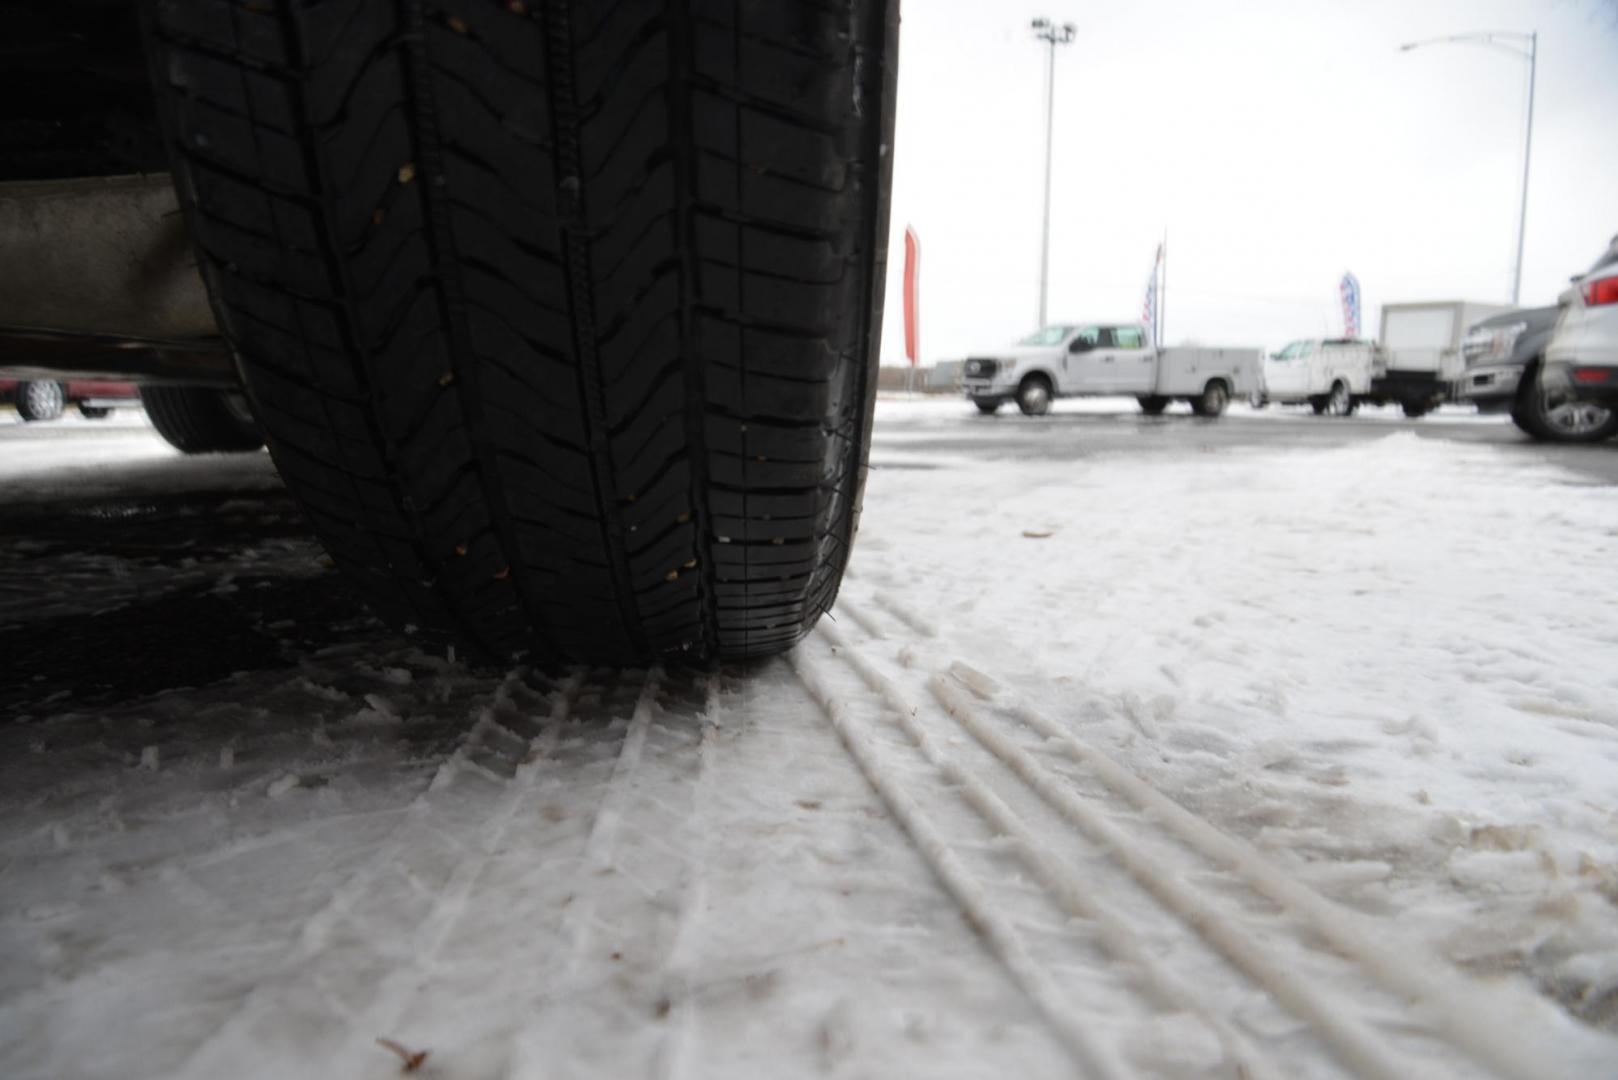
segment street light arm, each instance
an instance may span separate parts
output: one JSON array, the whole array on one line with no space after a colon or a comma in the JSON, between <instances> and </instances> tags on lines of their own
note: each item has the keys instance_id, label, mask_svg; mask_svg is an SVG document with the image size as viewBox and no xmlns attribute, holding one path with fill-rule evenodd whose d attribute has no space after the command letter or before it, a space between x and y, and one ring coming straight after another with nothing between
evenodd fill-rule
<instances>
[{"instance_id":1,"label":"street light arm","mask_svg":"<svg viewBox=\"0 0 1618 1080\"><path fill-rule=\"evenodd\" d=\"M1480 32L1436 37L1403 44L1399 48L1400 53L1423 47L1438 44L1468 44L1494 48L1527 59L1532 57L1531 46L1533 35L1514 32L1499 31L1495 32ZM1507 42L1522 42L1522 46Z\"/></svg>"}]
</instances>

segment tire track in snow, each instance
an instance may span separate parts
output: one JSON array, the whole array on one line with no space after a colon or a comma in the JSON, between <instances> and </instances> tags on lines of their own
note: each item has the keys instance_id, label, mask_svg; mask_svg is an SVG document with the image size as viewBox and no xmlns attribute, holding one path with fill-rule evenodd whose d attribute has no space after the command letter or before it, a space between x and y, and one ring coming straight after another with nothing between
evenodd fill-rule
<instances>
[{"instance_id":1,"label":"tire track in snow","mask_svg":"<svg viewBox=\"0 0 1618 1080\"><path fill-rule=\"evenodd\" d=\"M1224 917L1201 893L1180 883L1187 875L1140 853L1129 832L1143 823L1229 875L1300 922L1407 1007L1420 1026L1496 1073L1524 1080L1544 1076L1549 1061L1544 1048L1522 1038L1522 1015L1546 1014L1542 1001L1508 987L1486 986L1461 974L1445 961L1407 943L1386 944L1385 929L1331 901L1270 862L1257 849L1197 816L1097 749L1018 700L1009 709L1018 722L1042 742L1042 753L1062 752L1136 812L1121 815L1080 793L969 703L957 684L981 700L998 698L997 681L957 661L926 677L927 688L939 705L1045 803L1110 853L1151 895L1314 1029L1351 1067L1368 1076L1409 1076L1410 1065L1387 1057L1384 1036L1344 1017L1344 1003L1322 994L1270 957L1264 947ZM823 625L819 632L839 647L839 654L897 709L906 704L888 679L834 629ZM1561 1029L1556 1035L1584 1043L1577 1051L1595 1071L1612 1048L1594 1035ZM859 608L844 598L839 602L846 613ZM900 663L911 666L908 651Z\"/></svg>"},{"instance_id":2,"label":"tire track in snow","mask_svg":"<svg viewBox=\"0 0 1618 1080\"><path fill-rule=\"evenodd\" d=\"M1198 1017L1215 1034L1228 1060L1252 1080L1276 1080L1285 1074L1269 1062L1247 1038L1207 1006L1194 987L1186 985L1157 963L1141 938L1120 915L1092 896L1087 882L1071 870L981 778L958 762L915 720L920 708L835 631L825 628L824 635L837 650L836 655L850 665L870 689L881 697L923 756L999 834L1011 840L1018 856L1068 915L1095 923L1104 948L1121 962L1140 971L1140 988L1162 1004Z\"/></svg>"},{"instance_id":3,"label":"tire track in snow","mask_svg":"<svg viewBox=\"0 0 1618 1080\"><path fill-rule=\"evenodd\" d=\"M630 720L586 838L580 871L584 883L615 871L612 861L625 802L640 763L651 721L651 711L663 679L661 668L648 669ZM560 936L567 952L565 970L570 973L577 971L589 946L597 901L594 891L586 889L582 900L577 896L564 912Z\"/></svg>"},{"instance_id":4,"label":"tire track in snow","mask_svg":"<svg viewBox=\"0 0 1618 1080\"><path fill-rule=\"evenodd\" d=\"M239 1071L241 1047L252 1044L254 1026L284 1011L283 1000L294 985L307 984L311 995L347 1021L354 1013L320 978L314 962L329 949L337 929L374 890L383 873L394 871L414 845L414 834L433 827L425 821L431 809L431 796L470 762L465 753L481 737L488 721L489 704L476 708L474 719L409 803L398 811L399 819L364 862L345 876L323 904L301 919L289 943L290 956L277 973L258 982L199 1044L192 1048L175 1071L177 1076L196 1076L209 1079ZM493 695L497 701L519 675L511 672Z\"/></svg>"},{"instance_id":5,"label":"tire track in snow","mask_svg":"<svg viewBox=\"0 0 1618 1080\"><path fill-rule=\"evenodd\" d=\"M572 886L555 941L541 967L555 972L529 995L530 1011L510 1028L508 1061L529 1062L585 1055L599 1060L608 1054L638 1074L675 1075L689 1053L688 1035L695 1022L692 978L677 967L682 941L690 942L704 904L702 814L705 773L712 755L707 739L718 710L718 680L703 680L701 708L675 698L694 689L653 668L639 696L585 838L578 864L563 873ZM625 1036L610 1051L577 1042L602 1025L606 1016Z\"/></svg>"},{"instance_id":6,"label":"tire track in snow","mask_svg":"<svg viewBox=\"0 0 1618 1080\"><path fill-rule=\"evenodd\" d=\"M708 860L708 830L703 829L691 860L688 882L680 907L672 941L663 965L664 980L669 986L668 1032L655 1064L655 1075L664 1080L678 1080L691 1074L690 1056L697 1029L696 965L694 939L707 901L706 872ZM721 725L720 678L711 673L705 681L705 706L701 721L697 750L698 770L693 785L692 821L705 822L708 808L707 794L713 771L713 734Z\"/></svg>"},{"instance_id":7,"label":"tire track in snow","mask_svg":"<svg viewBox=\"0 0 1618 1080\"><path fill-rule=\"evenodd\" d=\"M873 740L849 714L848 700L833 693L820 666L806 656L807 641L788 655L789 664L830 721L865 776L889 808L971 925L978 930L996 958L1031 1002L1047 1026L1086 1075L1104 1078L1126 1078L1132 1073L1108 1046L1096 1041L1067 1007L1056 983L1032 957L1011 921L1002 915L980 879L967 870L955 848L927 816L899 779L900 770L885 761Z\"/></svg>"},{"instance_id":8,"label":"tire track in snow","mask_svg":"<svg viewBox=\"0 0 1618 1080\"><path fill-rule=\"evenodd\" d=\"M536 789L542 766L552 758L583 680L577 670L560 684L539 735L532 739L501 802L478 832L479 849L458 862L435 894L431 906L414 931L405 961L390 970L368 1009L352 1019L349 1045L338 1060L355 1060L379 1036L401 1034L398 1022L423 985L430 984L438 960L449 940L468 913L473 892L493 859L503 848L520 810ZM487 709L481 719L488 724L497 723ZM479 767L479 776L488 773Z\"/></svg>"},{"instance_id":9,"label":"tire track in snow","mask_svg":"<svg viewBox=\"0 0 1618 1080\"><path fill-rule=\"evenodd\" d=\"M1544 1077L1547 1063L1538 1046L1522 1037L1521 1020L1525 1008L1540 1012L1540 1001L1467 978L1441 958L1405 941L1394 947L1384 942L1385 933L1359 914L1334 903L1267 860L1256 848L1222 831L1158 791L1130 771L1022 703L1017 703L1012 711L1026 726L1058 745L1161 828L1176 835L1187 846L1228 871L1302 921L1343 956L1352 959L1387 989L1409 1000L1420 1015L1454 1045L1501 1074L1528 1080ZM1060 799L1065 817L1083 803L1061 785L1060 779L1000 736L999 741L1011 748L1019 774L1025 769L1036 788ZM953 713L970 709L939 676L932 680L954 702ZM1592 1067L1600 1059L1591 1053Z\"/></svg>"},{"instance_id":10,"label":"tire track in snow","mask_svg":"<svg viewBox=\"0 0 1618 1080\"><path fill-rule=\"evenodd\" d=\"M929 640L938 636L937 627L925 617L914 611L887 592L879 591L872 594L873 603L885 610L909 629ZM852 620L859 621L851 612L858 605L840 604L845 613L849 613Z\"/></svg>"}]
</instances>

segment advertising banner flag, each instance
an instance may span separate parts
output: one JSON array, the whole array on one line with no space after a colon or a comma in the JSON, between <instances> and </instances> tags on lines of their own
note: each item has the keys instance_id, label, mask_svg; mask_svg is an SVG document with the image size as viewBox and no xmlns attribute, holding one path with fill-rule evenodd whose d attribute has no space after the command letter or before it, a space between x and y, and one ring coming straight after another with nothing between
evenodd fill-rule
<instances>
[{"instance_id":1,"label":"advertising banner flag","mask_svg":"<svg viewBox=\"0 0 1618 1080\"><path fill-rule=\"evenodd\" d=\"M1361 318L1360 285L1353 272L1345 272L1340 284L1340 293L1342 305L1345 338L1356 339L1360 337Z\"/></svg>"},{"instance_id":2,"label":"advertising banner flag","mask_svg":"<svg viewBox=\"0 0 1618 1080\"><path fill-rule=\"evenodd\" d=\"M919 361L919 283L921 248L919 237L913 227L907 225L905 233L905 254L903 288L903 302L905 353L911 367L915 367Z\"/></svg>"}]
</instances>

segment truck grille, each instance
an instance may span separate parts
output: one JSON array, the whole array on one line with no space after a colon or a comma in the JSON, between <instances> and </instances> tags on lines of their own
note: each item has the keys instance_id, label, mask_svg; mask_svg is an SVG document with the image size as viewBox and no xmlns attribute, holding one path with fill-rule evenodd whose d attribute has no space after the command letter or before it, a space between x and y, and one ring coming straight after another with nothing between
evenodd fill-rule
<instances>
[{"instance_id":1,"label":"truck grille","mask_svg":"<svg viewBox=\"0 0 1618 1080\"><path fill-rule=\"evenodd\" d=\"M996 373L1000 364L995 359L972 358L965 361L963 373L965 378L992 379Z\"/></svg>"}]
</instances>

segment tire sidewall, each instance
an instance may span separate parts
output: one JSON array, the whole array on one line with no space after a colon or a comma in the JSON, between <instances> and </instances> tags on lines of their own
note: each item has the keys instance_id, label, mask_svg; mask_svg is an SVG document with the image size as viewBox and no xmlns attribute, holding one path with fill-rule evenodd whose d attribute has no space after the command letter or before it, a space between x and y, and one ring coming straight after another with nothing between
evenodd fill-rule
<instances>
[{"instance_id":1,"label":"tire sidewall","mask_svg":"<svg viewBox=\"0 0 1618 1080\"><path fill-rule=\"evenodd\" d=\"M1517 425L1535 438L1545 441L1573 444L1599 443L1618 433L1618 409L1605 409L1608 419L1583 431L1571 432L1561 429L1551 418L1551 409L1547 407L1546 395L1537 368L1532 382L1520 400L1519 409L1513 411L1513 419ZM1523 414L1519 419L1518 411Z\"/></svg>"},{"instance_id":2,"label":"tire sidewall","mask_svg":"<svg viewBox=\"0 0 1618 1080\"><path fill-rule=\"evenodd\" d=\"M1346 417L1352 410L1351 397L1345 384L1340 381L1333 385L1327 404L1327 414L1336 417Z\"/></svg>"},{"instance_id":3,"label":"tire sidewall","mask_svg":"<svg viewBox=\"0 0 1618 1080\"><path fill-rule=\"evenodd\" d=\"M53 381L35 381L22 384L17 394L17 412L27 421L48 421L60 418L66 407L66 393L61 384Z\"/></svg>"},{"instance_id":4,"label":"tire sidewall","mask_svg":"<svg viewBox=\"0 0 1618 1080\"><path fill-rule=\"evenodd\" d=\"M1043 377L1029 376L1019 385L1016 397L1018 408L1026 416L1043 416L1050 412L1053 396L1049 383Z\"/></svg>"}]
</instances>

